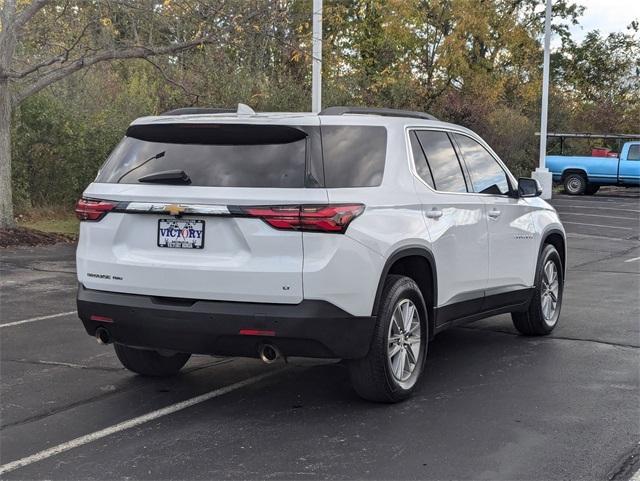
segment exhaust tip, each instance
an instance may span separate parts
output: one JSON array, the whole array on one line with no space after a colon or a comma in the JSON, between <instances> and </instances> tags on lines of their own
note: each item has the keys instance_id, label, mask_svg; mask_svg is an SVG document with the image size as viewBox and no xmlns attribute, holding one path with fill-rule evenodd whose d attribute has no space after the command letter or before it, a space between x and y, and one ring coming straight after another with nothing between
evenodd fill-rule
<instances>
[{"instance_id":1,"label":"exhaust tip","mask_svg":"<svg viewBox=\"0 0 640 481\"><path fill-rule=\"evenodd\" d=\"M262 344L259 349L259 355L261 360L266 363L269 364L276 362L281 356L280 352L279 352L278 348L270 344Z\"/></svg>"},{"instance_id":2,"label":"exhaust tip","mask_svg":"<svg viewBox=\"0 0 640 481\"><path fill-rule=\"evenodd\" d=\"M102 345L110 344L112 342L110 333L109 332L106 328L102 327L98 327L95 332L95 336L98 343Z\"/></svg>"}]
</instances>

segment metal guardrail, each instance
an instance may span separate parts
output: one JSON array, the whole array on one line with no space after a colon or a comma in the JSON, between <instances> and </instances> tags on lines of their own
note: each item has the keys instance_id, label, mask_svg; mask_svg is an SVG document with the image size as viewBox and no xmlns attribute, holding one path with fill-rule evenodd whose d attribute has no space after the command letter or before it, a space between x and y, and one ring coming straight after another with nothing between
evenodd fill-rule
<instances>
[{"instance_id":1,"label":"metal guardrail","mask_svg":"<svg viewBox=\"0 0 640 481\"><path fill-rule=\"evenodd\" d=\"M640 139L640 134L624 134L610 133L606 134L584 133L568 133L548 132L546 137L567 138L585 138L614 139ZM536 132L535 135L540 137L540 132Z\"/></svg>"},{"instance_id":2,"label":"metal guardrail","mask_svg":"<svg viewBox=\"0 0 640 481\"><path fill-rule=\"evenodd\" d=\"M640 134L628 134L608 133L604 134L588 133L574 133L552 132L547 132L547 138L559 138L560 150L560 155L564 155L565 145L565 140L570 139L600 139L617 140L617 151L620 152L624 141L633 140L640 140ZM540 132L536 132L535 135L540 137ZM548 149L547 154L548 156Z\"/></svg>"}]
</instances>

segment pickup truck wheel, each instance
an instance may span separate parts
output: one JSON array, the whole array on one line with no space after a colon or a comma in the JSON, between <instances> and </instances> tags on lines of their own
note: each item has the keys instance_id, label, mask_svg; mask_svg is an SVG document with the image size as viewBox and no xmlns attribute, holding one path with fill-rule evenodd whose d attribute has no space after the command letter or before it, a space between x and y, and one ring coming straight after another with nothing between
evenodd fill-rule
<instances>
[{"instance_id":1,"label":"pickup truck wheel","mask_svg":"<svg viewBox=\"0 0 640 481\"><path fill-rule=\"evenodd\" d=\"M535 291L528 309L523 312L512 312L511 316L514 326L521 334L531 336L540 336L550 334L558 322L562 303L564 282L562 264L557 249L552 245L546 244L538 262L535 280Z\"/></svg>"},{"instance_id":2,"label":"pickup truck wheel","mask_svg":"<svg viewBox=\"0 0 640 481\"><path fill-rule=\"evenodd\" d=\"M588 184L586 188L585 193L587 195L593 195L599 191L600 187L600 185Z\"/></svg>"},{"instance_id":3,"label":"pickup truck wheel","mask_svg":"<svg viewBox=\"0 0 640 481\"><path fill-rule=\"evenodd\" d=\"M570 173L565 176L564 181L564 188L566 193L570 195L580 195L584 194L587 187L587 180L583 174L577 173Z\"/></svg>"},{"instance_id":4,"label":"pickup truck wheel","mask_svg":"<svg viewBox=\"0 0 640 481\"><path fill-rule=\"evenodd\" d=\"M114 346L117 357L125 368L136 373L144 376L161 377L168 377L177 374L190 358L190 354L182 353L177 353L170 355L164 355L156 351L135 348L116 343Z\"/></svg>"},{"instance_id":5,"label":"pickup truck wheel","mask_svg":"<svg viewBox=\"0 0 640 481\"><path fill-rule=\"evenodd\" d=\"M423 370L427 352L428 332L427 311L424 299L418 286L412 279L399 275L389 275L385 281L372 342L367 356L361 359L349 361L349 368L352 384L356 392L363 398L370 401L392 403L407 399L414 390Z\"/></svg>"}]
</instances>

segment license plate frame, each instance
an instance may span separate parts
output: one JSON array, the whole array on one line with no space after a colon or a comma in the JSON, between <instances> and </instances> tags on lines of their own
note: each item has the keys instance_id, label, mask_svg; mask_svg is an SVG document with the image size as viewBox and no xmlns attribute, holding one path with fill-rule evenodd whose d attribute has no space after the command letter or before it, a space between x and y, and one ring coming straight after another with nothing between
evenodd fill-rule
<instances>
[{"instance_id":1,"label":"license plate frame","mask_svg":"<svg viewBox=\"0 0 640 481\"><path fill-rule=\"evenodd\" d=\"M157 238L157 246L161 248L170 248L191 250L204 248L205 234L205 221L201 219L158 219ZM182 230L191 228L196 232L201 232L200 237L186 237L183 235L176 236L176 240L171 240L165 235L161 235L161 229L166 229L170 228ZM194 226L199 228L193 229Z\"/></svg>"}]
</instances>

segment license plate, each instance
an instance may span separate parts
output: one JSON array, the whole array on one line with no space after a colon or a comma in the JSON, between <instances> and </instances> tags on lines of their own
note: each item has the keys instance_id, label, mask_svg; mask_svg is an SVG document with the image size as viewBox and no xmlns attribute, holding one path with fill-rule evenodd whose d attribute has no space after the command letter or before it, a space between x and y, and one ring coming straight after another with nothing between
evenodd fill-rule
<instances>
[{"instance_id":1,"label":"license plate","mask_svg":"<svg viewBox=\"0 0 640 481\"><path fill-rule=\"evenodd\" d=\"M204 220L165 219L160 219L158 225L158 247L192 249L202 249L204 245Z\"/></svg>"}]
</instances>

